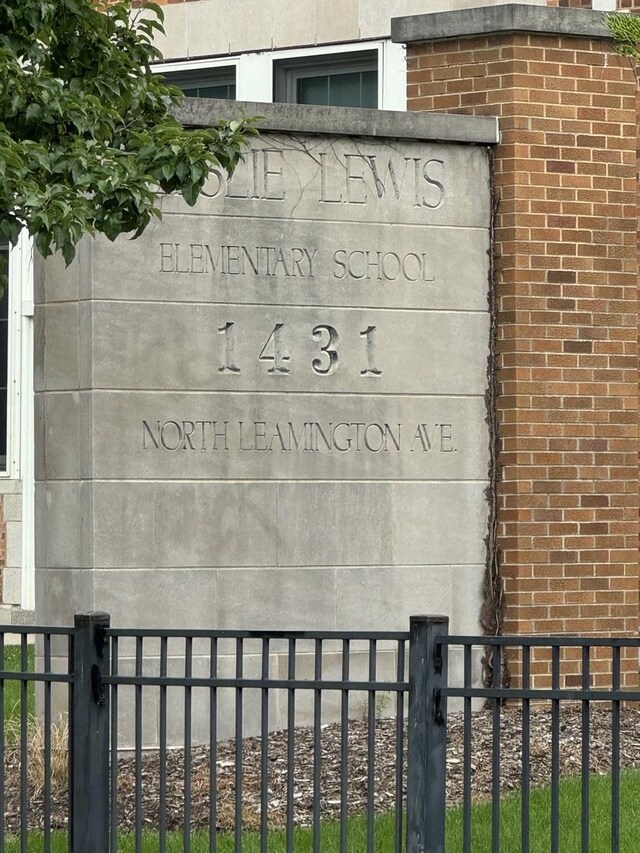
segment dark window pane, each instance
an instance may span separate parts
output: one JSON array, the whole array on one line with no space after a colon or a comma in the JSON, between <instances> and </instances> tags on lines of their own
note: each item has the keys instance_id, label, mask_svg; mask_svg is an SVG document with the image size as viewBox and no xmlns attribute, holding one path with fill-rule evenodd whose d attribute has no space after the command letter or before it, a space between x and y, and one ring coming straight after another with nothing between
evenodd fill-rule
<instances>
[{"instance_id":1,"label":"dark window pane","mask_svg":"<svg viewBox=\"0 0 640 853\"><path fill-rule=\"evenodd\" d=\"M362 89L361 106L367 108L377 108L378 104L378 78L377 71L367 71L362 73Z\"/></svg>"},{"instance_id":2,"label":"dark window pane","mask_svg":"<svg viewBox=\"0 0 640 853\"><path fill-rule=\"evenodd\" d=\"M184 88L184 93L187 97L210 98L231 99L235 99L235 84L223 85L208 86L204 85L193 88Z\"/></svg>"},{"instance_id":3,"label":"dark window pane","mask_svg":"<svg viewBox=\"0 0 640 853\"><path fill-rule=\"evenodd\" d=\"M327 75L322 76L301 78L297 80L297 97L296 102L302 104L327 105L330 103L329 96L329 79Z\"/></svg>"},{"instance_id":4,"label":"dark window pane","mask_svg":"<svg viewBox=\"0 0 640 853\"><path fill-rule=\"evenodd\" d=\"M6 320L8 317L8 288L5 288L0 301L0 320ZM2 252L3 256L6 253ZM4 269L7 269L6 265Z\"/></svg>"},{"instance_id":5,"label":"dark window pane","mask_svg":"<svg viewBox=\"0 0 640 853\"><path fill-rule=\"evenodd\" d=\"M370 107L375 108L377 104L377 71L362 72L356 71L315 76L302 77L297 80L296 103L306 104L325 105L348 107Z\"/></svg>"},{"instance_id":6,"label":"dark window pane","mask_svg":"<svg viewBox=\"0 0 640 853\"><path fill-rule=\"evenodd\" d=\"M361 107L361 87L360 83L361 73L356 71L355 73L344 73L331 75L330 80L330 104L334 106L355 107Z\"/></svg>"},{"instance_id":7,"label":"dark window pane","mask_svg":"<svg viewBox=\"0 0 640 853\"><path fill-rule=\"evenodd\" d=\"M7 343L8 337L7 332L8 322L5 320L0 320L0 388L3 388L6 392L7 382L7 377L8 355Z\"/></svg>"},{"instance_id":8,"label":"dark window pane","mask_svg":"<svg viewBox=\"0 0 640 853\"><path fill-rule=\"evenodd\" d=\"M6 387L0 397L0 469L6 470L7 435L7 398Z\"/></svg>"},{"instance_id":9,"label":"dark window pane","mask_svg":"<svg viewBox=\"0 0 640 853\"><path fill-rule=\"evenodd\" d=\"M164 82L180 87L187 97L235 99L236 95L235 67L221 67L217 68L205 69L193 71L188 70L167 72L162 75Z\"/></svg>"}]
</instances>

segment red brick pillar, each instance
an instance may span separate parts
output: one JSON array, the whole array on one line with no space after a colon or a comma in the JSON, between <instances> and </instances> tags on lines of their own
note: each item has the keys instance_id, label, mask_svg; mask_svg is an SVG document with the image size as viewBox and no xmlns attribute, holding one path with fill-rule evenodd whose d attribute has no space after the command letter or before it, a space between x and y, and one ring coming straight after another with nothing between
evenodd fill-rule
<instances>
[{"instance_id":1,"label":"red brick pillar","mask_svg":"<svg viewBox=\"0 0 640 853\"><path fill-rule=\"evenodd\" d=\"M505 633L571 633L635 635L638 623L638 339L636 176L636 79L628 59L617 56L596 12L577 8L497 7L396 19L392 30L394 39L408 44L408 109L500 116L501 142L495 151L494 180L499 203L495 233L497 308L497 375L501 473L498 494L498 541L506 598ZM638 670L630 658L626 672L630 681ZM540 681L548 676L547 666L540 666Z\"/></svg>"}]
</instances>

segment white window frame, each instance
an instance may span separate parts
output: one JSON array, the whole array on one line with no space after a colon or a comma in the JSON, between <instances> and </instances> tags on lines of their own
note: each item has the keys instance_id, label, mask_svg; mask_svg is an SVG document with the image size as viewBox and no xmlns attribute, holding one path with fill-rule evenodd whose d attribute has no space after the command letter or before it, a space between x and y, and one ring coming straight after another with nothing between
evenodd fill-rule
<instances>
[{"instance_id":1,"label":"white window frame","mask_svg":"<svg viewBox=\"0 0 640 853\"><path fill-rule=\"evenodd\" d=\"M274 61L274 95L277 101L283 103L297 103L296 97L297 85L300 80L329 76L339 73L354 73L375 71L378 81L380 76L379 67L379 52L374 50L364 51L358 50L346 54L342 53L317 56L292 58ZM378 102L380 93L378 85L376 93L376 102Z\"/></svg>"},{"instance_id":2,"label":"white window frame","mask_svg":"<svg viewBox=\"0 0 640 853\"><path fill-rule=\"evenodd\" d=\"M16 248L19 254L19 283L14 286L20 294L20 348L21 352L20 373L21 398L20 411L20 431L22 438L20 450L20 469L22 492L21 528L22 534L21 583L21 609L35 610L35 427L34 400L34 244L32 239L23 231Z\"/></svg>"},{"instance_id":3,"label":"white window frame","mask_svg":"<svg viewBox=\"0 0 640 853\"><path fill-rule=\"evenodd\" d=\"M29 239L21 236L16 247L9 247L8 284L7 404L7 425L6 468L0 471L0 480L19 479L21 466L21 411L23 395L22 374L23 351L22 344L22 306L25 296L23 292L29 277L29 270L25 269L30 243ZM32 282L27 295L33 300Z\"/></svg>"},{"instance_id":4,"label":"white window frame","mask_svg":"<svg viewBox=\"0 0 640 853\"><path fill-rule=\"evenodd\" d=\"M15 247L9 248L8 288L7 403L7 468L0 471L0 493L11 493L11 489L1 484L19 480L21 496L21 558L20 575L21 589L19 606L23 609L32 610L35 606L35 550L34 543L35 523L34 425L33 319L34 313L33 288L34 283L33 252L33 241L26 233L22 233Z\"/></svg>"},{"instance_id":5,"label":"white window frame","mask_svg":"<svg viewBox=\"0 0 640 853\"><path fill-rule=\"evenodd\" d=\"M406 111L406 52L403 45L394 43L387 39L374 40L291 49L247 53L226 56L163 62L153 66L153 72L195 72L210 68L214 69L235 66L236 98L244 101L273 102L274 74L274 64L282 60L309 59L315 57L339 56L343 54L354 54L376 50L378 57L378 109Z\"/></svg>"}]
</instances>

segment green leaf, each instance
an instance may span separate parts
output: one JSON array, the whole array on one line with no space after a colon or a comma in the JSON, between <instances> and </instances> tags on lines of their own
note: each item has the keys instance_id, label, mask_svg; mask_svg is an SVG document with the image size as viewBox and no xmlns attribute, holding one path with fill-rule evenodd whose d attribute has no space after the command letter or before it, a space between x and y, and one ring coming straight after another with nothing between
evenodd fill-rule
<instances>
[{"instance_id":1,"label":"green leaf","mask_svg":"<svg viewBox=\"0 0 640 853\"><path fill-rule=\"evenodd\" d=\"M194 184L190 184L182 187L182 195L184 199L189 206L193 206L196 202L199 194L199 188Z\"/></svg>"}]
</instances>

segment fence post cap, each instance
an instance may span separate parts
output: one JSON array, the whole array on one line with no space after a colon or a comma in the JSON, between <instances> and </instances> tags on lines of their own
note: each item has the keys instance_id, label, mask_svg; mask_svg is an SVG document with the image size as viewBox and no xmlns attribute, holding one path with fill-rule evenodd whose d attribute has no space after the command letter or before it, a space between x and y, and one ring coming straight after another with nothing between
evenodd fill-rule
<instances>
[{"instance_id":1,"label":"fence post cap","mask_svg":"<svg viewBox=\"0 0 640 853\"><path fill-rule=\"evenodd\" d=\"M110 624L110 614L102 611L88 611L74 614L74 623L76 627L83 624L92 623L97 623Z\"/></svg>"},{"instance_id":2,"label":"fence post cap","mask_svg":"<svg viewBox=\"0 0 640 853\"><path fill-rule=\"evenodd\" d=\"M441 614L437 615L415 615L410 617L410 623L419 622L442 623L449 623L449 616Z\"/></svg>"}]
</instances>

